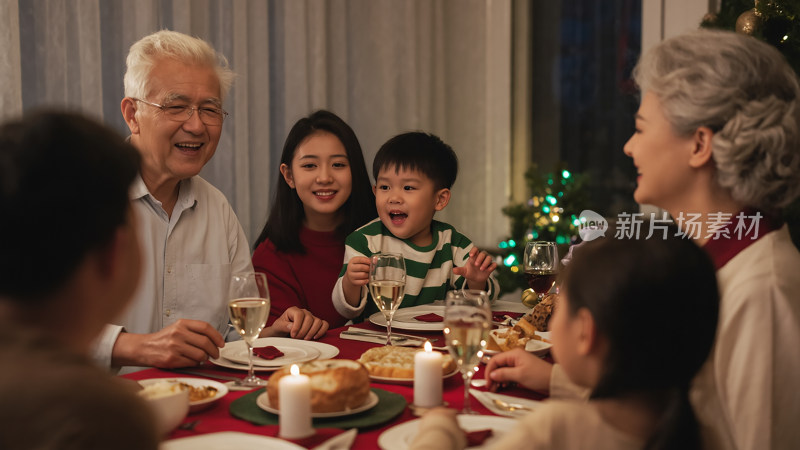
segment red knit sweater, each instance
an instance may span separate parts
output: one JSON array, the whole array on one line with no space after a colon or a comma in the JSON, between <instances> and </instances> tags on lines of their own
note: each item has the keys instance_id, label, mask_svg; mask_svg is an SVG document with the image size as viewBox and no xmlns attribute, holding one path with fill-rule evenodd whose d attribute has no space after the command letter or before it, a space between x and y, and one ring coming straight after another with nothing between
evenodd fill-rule
<instances>
[{"instance_id":1,"label":"red knit sweater","mask_svg":"<svg viewBox=\"0 0 800 450\"><path fill-rule=\"evenodd\" d=\"M306 254L278 252L270 240L263 241L256 249L251 260L255 270L266 274L271 301L270 315L268 325L273 323L285 310L292 306L308 309L312 314L329 322L331 328L343 326L347 320L337 313L332 303L331 294L343 264L344 252L344 241L333 232L318 232L302 227L299 234L301 242L306 250Z\"/></svg>"}]
</instances>

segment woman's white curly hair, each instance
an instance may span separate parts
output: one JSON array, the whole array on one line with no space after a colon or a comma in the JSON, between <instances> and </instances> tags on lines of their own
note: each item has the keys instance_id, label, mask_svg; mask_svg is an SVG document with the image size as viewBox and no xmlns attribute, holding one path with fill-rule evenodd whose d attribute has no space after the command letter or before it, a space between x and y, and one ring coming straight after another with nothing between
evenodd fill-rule
<instances>
[{"instance_id":1,"label":"woman's white curly hair","mask_svg":"<svg viewBox=\"0 0 800 450\"><path fill-rule=\"evenodd\" d=\"M130 49L126 60L127 70L124 76L124 93L126 97L145 99L147 94L151 71L158 60L165 58L172 59L191 65L198 65L211 67L215 69L220 83L220 100L224 100L232 84L235 74L228 66L227 59L221 54L217 52L204 40L178 32L167 30L162 30L146 36L133 44Z\"/></svg>"},{"instance_id":2,"label":"woman's white curly hair","mask_svg":"<svg viewBox=\"0 0 800 450\"><path fill-rule=\"evenodd\" d=\"M699 30L663 41L643 56L634 70L634 78L642 92L649 91L658 97L664 113L676 132L688 136L703 125L713 130L712 149L718 183L731 192L733 198L744 205L771 211L779 210L793 201L800 193L800 89L797 76L781 54L773 47L752 37L725 31Z\"/></svg>"}]
</instances>

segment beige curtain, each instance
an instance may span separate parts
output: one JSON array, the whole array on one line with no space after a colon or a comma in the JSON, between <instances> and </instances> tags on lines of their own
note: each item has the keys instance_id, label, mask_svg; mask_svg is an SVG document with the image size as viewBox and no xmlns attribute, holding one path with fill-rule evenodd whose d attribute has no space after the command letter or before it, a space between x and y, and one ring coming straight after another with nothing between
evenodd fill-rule
<instances>
[{"instance_id":1,"label":"beige curtain","mask_svg":"<svg viewBox=\"0 0 800 450\"><path fill-rule=\"evenodd\" d=\"M0 119L37 107L52 105L85 111L123 132L127 131L119 111L125 55L132 42L163 27L203 37L226 55L238 76L225 106L233 116L225 124L219 150L201 174L228 195L250 240L258 234L267 215L284 136L297 119L319 108L331 109L349 122L360 138L368 165L381 144L395 134L410 130L426 130L439 135L455 149L462 163L451 203L437 218L451 223L481 246L492 246L508 232L507 221L499 210L510 200L512 80L512 0L26 0L0 0Z\"/></svg>"}]
</instances>

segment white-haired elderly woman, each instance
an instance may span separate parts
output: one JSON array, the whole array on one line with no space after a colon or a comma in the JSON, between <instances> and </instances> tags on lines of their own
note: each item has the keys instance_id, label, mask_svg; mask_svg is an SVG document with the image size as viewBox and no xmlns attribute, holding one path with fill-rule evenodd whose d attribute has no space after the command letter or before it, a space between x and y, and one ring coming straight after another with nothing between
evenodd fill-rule
<instances>
[{"instance_id":1,"label":"white-haired elderly woman","mask_svg":"<svg viewBox=\"0 0 800 450\"><path fill-rule=\"evenodd\" d=\"M776 49L752 37L721 31L701 30L665 40L644 54L633 73L643 95L636 119L636 131L623 148L638 170L635 198L639 203L657 205L669 212L685 234L707 250L716 266L721 298L720 317L714 351L693 385L692 399L708 448L745 449L800 448L800 351L800 254L791 241L787 226L779 223L780 210L800 196L800 91L797 76ZM516 382L531 389L550 392L554 397L577 394L557 365L551 365L522 351L499 354L487 366L486 375L491 387L499 383ZM680 292L693 286L675 286L675 327L681 326L681 315L692 313L692 305L682 305Z\"/></svg>"},{"instance_id":2,"label":"white-haired elderly woman","mask_svg":"<svg viewBox=\"0 0 800 450\"><path fill-rule=\"evenodd\" d=\"M729 32L702 30L664 41L642 57L633 74L643 94L636 118L636 131L623 149L632 158L638 173L635 198L639 203L656 205L668 211L684 232L707 250L716 264L721 296L720 318L714 352L695 382L692 402L701 421L712 429L721 448L756 449L800 447L800 351L800 254L790 238L787 226L779 223L780 211L800 195L800 91L797 76L776 49L752 37ZM676 286L676 326L680 326L680 314L691 314L691 305L680 305L680 291L692 286Z\"/></svg>"}]
</instances>

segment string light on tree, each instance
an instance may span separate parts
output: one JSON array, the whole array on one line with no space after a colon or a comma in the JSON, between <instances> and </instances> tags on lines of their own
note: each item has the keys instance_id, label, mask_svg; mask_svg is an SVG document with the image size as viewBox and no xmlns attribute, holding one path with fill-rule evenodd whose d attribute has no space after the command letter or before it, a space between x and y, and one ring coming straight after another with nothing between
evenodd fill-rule
<instances>
[{"instance_id":1,"label":"string light on tree","mask_svg":"<svg viewBox=\"0 0 800 450\"><path fill-rule=\"evenodd\" d=\"M501 289L501 293L509 292L526 286L522 273L522 250L527 242L533 240L547 240L566 245L576 238L579 224L577 216L586 207L587 197L584 177L570 172L561 164L552 173L541 174L536 165L532 165L525 174L526 180L531 196L526 202L513 204L503 208L503 213L509 217L511 222L511 237L498 243L499 254L497 276Z\"/></svg>"}]
</instances>

